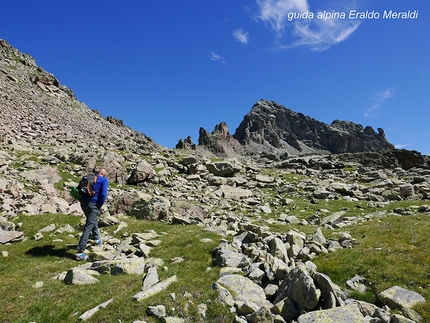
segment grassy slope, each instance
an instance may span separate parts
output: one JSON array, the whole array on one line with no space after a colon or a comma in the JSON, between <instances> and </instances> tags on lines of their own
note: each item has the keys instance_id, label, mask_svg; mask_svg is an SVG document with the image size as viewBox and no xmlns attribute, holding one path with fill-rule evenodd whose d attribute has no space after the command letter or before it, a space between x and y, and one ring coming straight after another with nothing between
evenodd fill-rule
<instances>
[{"instance_id":1,"label":"grassy slope","mask_svg":"<svg viewBox=\"0 0 430 323\"><path fill-rule=\"evenodd\" d=\"M205 270L212 265L212 251L219 243L219 237L197 226L177 226L154 222L139 221L131 219L126 220L130 226L120 233L144 232L151 229L163 234L160 239L162 243L151 251L152 257L161 257L164 261L166 270L159 269L160 280L176 274L180 280L170 286L168 290L140 303L133 300L132 296L139 292L142 284L142 277L138 275L103 275L97 276L101 283L83 286L67 285L51 278L79 264L74 259L79 232L72 236L65 234L50 238L49 233L44 233L45 238L37 242L31 238L39 229L54 222L58 228L68 223L75 227L81 219L73 216L55 215L42 216L21 216L13 221L23 223L22 228L29 239L22 242L1 246L1 251L7 251L9 256L0 260L0 275L2 279L0 286L0 295L8 295L0 300L0 322L75 322L82 313L112 298L113 302L94 316L89 322L132 322L139 319L144 319L151 323L158 321L148 316L146 307L161 304L166 305L167 314L187 317L190 322L221 322L232 321L232 316L227 308L223 307L215 301L216 295L211 289L211 285L218 279L219 269ZM201 303L207 304L207 320L201 319L197 312L197 306ZM170 264L173 257L181 257L185 260L180 264ZM32 286L39 281L44 281L43 287L38 289ZM111 234L115 227L105 229L105 234ZM210 238L213 242L201 242L202 238ZM170 293L176 293L175 301ZM53 239L63 239L55 243ZM191 296L184 297L187 291Z\"/></svg>"},{"instance_id":2,"label":"grassy slope","mask_svg":"<svg viewBox=\"0 0 430 323\"><path fill-rule=\"evenodd\" d=\"M356 274L363 276L371 283L371 291L363 295L356 293L350 294L356 298L372 302L376 301L376 294L388 288L396 285L420 293L426 300L430 299L429 277L430 273L430 260L429 243L430 217L426 215L398 216L392 215L366 223L350 229L352 236L357 237L360 243L352 249L326 255L315 260L319 271L328 274L339 286L346 287L345 282ZM430 322L430 305L428 301L417 309L423 318L422 322Z\"/></svg>"},{"instance_id":3,"label":"grassy slope","mask_svg":"<svg viewBox=\"0 0 430 323\"><path fill-rule=\"evenodd\" d=\"M30 238L40 229L54 222L59 228L68 223L74 227L79 223L80 217L57 215L23 216L14 219L15 223L22 222L22 229L27 237L26 241L1 246L1 251L8 251L9 256L0 260L0 295L7 295L0 302L0 322L75 322L81 314L113 297L114 301L105 309L100 310L89 322L132 322L138 319L144 319L149 322L158 322L147 314L147 306L165 304L168 314L187 318L187 322L233 322L233 315L216 301L216 295L210 287L218 278L219 269L212 267L212 251L219 243L220 237L197 226L183 226L143 221L127 218L129 226L120 232L117 237L135 232L144 232L151 229L162 235L160 239L162 243L153 249L151 254L164 260L166 270L159 269L160 279L175 275L180 279L163 292L140 304L131 298L140 290L142 279L139 275L105 275L97 276L101 283L84 286L71 286L51 278L77 264L73 257L80 232L76 231L74 235L62 234L51 237L49 233L44 233L45 239L37 241ZM354 297L375 302L375 294L389 287L396 285L420 292L426 299L430 299L428 276L430 272L429 236L430 218L427 214L407 216L390 216L378 218L353 227L345 228L338 231L347 231L361 243L351 249L328 254L314 259L319 271L327 274L340 286L345 287L345 282L356 274L364 276L372 285L372 291L365 295L353 294ZM424 322L430 322L430 306L426 304L418 308ZM197 314L197 306L204 302L208 307L206 320ZM423 202L396 202L385 208L406 207L412 204L423 204ZM181 257L186 260L178 265L170 263L173 257ZM291 226L279 226L273 229L279 231L289 230ZM110 236L116 227L102 228ZM39 281L44 281L43 287L38 289L32 286ZM324 231L328 238L337 232ZM210 238L212 242L201 242L202 238ZM175 293L176 299L172 298L171 293ZM330 208L330 204L320 206ZM303 226L298 229L310 229Z\"/></svg>"}]
</instances>

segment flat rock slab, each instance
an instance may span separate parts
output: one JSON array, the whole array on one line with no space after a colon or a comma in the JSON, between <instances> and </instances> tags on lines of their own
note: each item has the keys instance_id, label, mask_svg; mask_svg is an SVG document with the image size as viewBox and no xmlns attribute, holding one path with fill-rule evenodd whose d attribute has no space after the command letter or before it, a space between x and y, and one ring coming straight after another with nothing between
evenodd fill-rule
<instances>
[{"instance_id":1,"label":"flat rock slab","mask_svg":"<svg viewBox=\"0 0 430 323\"><path fill-rule=\"evenodd\" d=\"M3 244L10 242L14 242L18 241L22 239L24 235L24 232L16 231L6 231L0 230L0 243Z\"/></svg>"},{"instance_id":2,"label":"flat rock slab","mask_svg":"<svg viewBox=\"0 0 430 323\"><path fill-rule=\"evenodd\" d=\"M302 315L298 318L298 323L325 323L329 322L344 323L367 323L369 322L361 313L357 305L353 304L354 305L348 305L343 307L339 307L326 310L310 312Z\"/></svg>"},{"instance_id":3,"label":"flat rock slab","mask_svg":"<svg viewBox=\"0 0 430 323\"><path fill-rule=\"evenodd\" d=\"M227 199L238 199L250 197L252 196L252 191L248 189L244 189L235 187L233 187L226 185L221 185L221 186L217 192L216 190L216 194L223 197Z\"/></svg>"},{"instance_id":4,"label":"flat rock slab","mask_svg":"<svg viewBox=\"0 0 430 323\"><path fill-rule=\"evenodd\" d=\"M88 274L84 271L80 269L76 268L75 268L68 270L66 275L64 279L64 283L69 284L78 285L82 285L93 284L99 282L99 280Z\"/></svg>"},{"instance_id":5,"label":"flat rock slab","mask_svg":"<svg viewBox=\"0 0 430 323\"><path fill-rule=\"evenodd\" d=\"M79 320L84 321L91 318L94 314L100 310L100 309L105 308L113 301L113 298L111 298L111 299L107 301L84 313L79 317Z\"/></svg>"},{"instance_id":6,"label":"flat rock slab","mask_svg":"<svg viewBox=\"0 0 430 323\"><path fill-rule=\"evenodd\" d=\"M394 286L385 290L378 294L378 299L384 304L388 306L393 309L398 309L400 310L405 309L409 309L418 304L425 302L424 297L419 294L413 291L407 290L398 286Z\"/></svg>"},{"instance_id":7,"label":"flat rock slab","mask_svg":"<svg viewBox=\"0 0 430 323\"><path fill-rule=\"evenodd\" d=\"M158 283L140 292L133 296L133 300L134 299L139 302L144 300L166 289L173 283L177 281L178 279L176 275L174 275L161 282Z\"/></svg>"}]
</instances>

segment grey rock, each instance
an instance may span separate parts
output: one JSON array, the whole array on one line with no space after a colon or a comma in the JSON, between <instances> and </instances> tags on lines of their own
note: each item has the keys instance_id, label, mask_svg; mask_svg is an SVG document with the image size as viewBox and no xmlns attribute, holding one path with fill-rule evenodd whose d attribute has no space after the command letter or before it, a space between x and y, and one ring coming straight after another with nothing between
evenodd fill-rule
<instances>
[{"instance_id":1,"label":"grey rock","mask_svg":"<svg viewBox=\"0 0 430 323\"><path fill-rule=\"evenodd\" d=\"M317 228L317 229L314 235L312 235L310 240L319 244L322 245L326 244L327 241L321 230L321 228Z\"/></svg>"},{"instance_id":2,"label":"grey rock","mask_svg":"<svg viewBox=\"0 0 430 323\"><path fill-rule=\"evenodd\" d=\"M4 244L6 243L19 241L23 239L24 237L24 232L16 231L8 231L0 230L0 243Z\"/></svg>"},{"instance_id":3,"label":"grey rock","mask_svg":"<svg viewBox=\"0 0 430 323\"><path fill-rule=\"evenodd\" d=\"M391 308L401 310L404 315L408 318L416 320L418 316L416 312L412 310L412 307L421 303L426 302L423 296L416 292L408 290L398 286L394 286L379 293L377 296L380 301Z\"/></svg>"},{"instance_id":4,"label":"grey rock","mask_svg":"<svg viewBox=\"0 0 430 323\"><path fill-rule=\"evenodd\" d=\"M227 289L231 294L238 309L238 313L244 315L252 313L264 306L271 306L270 302L266 300L263 288L258 285L247 278L239 275L226 275L218 279L217 283Z\"/></svg>"},{"instance_id":5,"label":"grey rock","mask_svg":"<svg viewBox=\"0 0 430 323\"><path fill-rule=\"evenodd\" d=\"M299 323L323 323L327 322L346 323L367 323L369 322L361 313L357 305L345 305L347 306L340 307L319 311L315 311L308 313L300 315L297 321Z\"/></svg>"},{"instance_id":6,"label":"grey rock","mask_svg":"<svg viewBox=\"0 0 430 323\"><path fill-rule=\"evenodd\" d=\"M127 183L131 185L137 185L142 183L146 181L152 180L155 176L156 174L151 165L147 162L143 160L139 162L139 163L136 167L131 173L129 179L128 177Z\"/></svg>"},{"instance_id":7,"label":"grey rock","mask_svg":"<svg viewBox=\"0 0 430 323\"><path fill-rule=\"evenodd\" d=\"M265 273L269 280L273 281L274 279L282 280L288 275L291 269L285 262L278 258L273 256L269 253L267 253L266 256L264 264Z\"/></svg>"},{"instance_id":8,"label":"grey rock","mask_svg":"<svg viewBox=\"0 0 430 323\"><path fill-rule=\"evenodd\" d=\"M324 225L334 225L340 223L343 219L345 215L345 212L343 211L338 211L340 212L336 212L322 219L321 224Z\"/></svg>"},{"instance_id":9,"label":"grey rock","mask_svg":"<svg viewBox=\"0 0 430 323\"><path fill-rule=\"evenodd\" d=\"M359 275L355 275L355 276L346 282L347 287L348 287L353 290L359 291L361 293L365 293L368 289L368 284L367 280L363 277Z\"/></svg>"},{"instance_id":10,"label":"grey rock","mask_svg":"<svg viewBox=\"0 0 430 323\"><path fill-rule=\"evenodd\" d=\"M391 317L391 323L416 323L416 322L401 315L397 314L393 314Z\"/></svg>"},{"instance_id":11,"label":"grey rock","mask_svg":"<svg viewBox=\"0 0 430 323\"><path fill-rule=\"evenodd\" d=\"M152 286L159 282L159 278L157 270L157 267L154 265L150 265L152 266L149 266L146 273L143 277L143 282L141 290L143 291L143 290L147 289Z\"/></svg>"},{"instance_id":12,"label":"grey rock","mask_svg":"<svg viewBox=\"0 0 430 323\"><path fill-rule=\"evenodd\" d=\"M391 321L390 309L386 306L384 306L384 307L376 309L373 315L373 319L379 319L380 321L381 322L386 323L390 323Z\"/></svg>"},{"instance_id":13,"label":"grey rock","mask_svg":"<svg viewBox=\"0 0 430 323\"><path fill-rule=\"evenodd\" d=\"M215 283L212 285L212 289L218 291L218 298L221 303L226 305L227 306L231 307L234 306L235 302L235 301L232 295L229 290L218 283Z\"/></svg>"},{"instance_id":14,"label":"grey rock","mask_svg":"<svg viewBox=\"0 0 430 323\"><path fill-rule=\"evenodd\" d=\"M304 311L308 312L314 309L318 303L321 295L321 290L316 287L314 282L312 278L308 272L300 268L294 268L289 274L283 281L279 288L277 296L275 302L278 302L286 297L290 298L296 305L298 311L300 312Z\"/></svg>"},{"instance_id":15,"label":"grey rock","mask_svg":"<svg viewBox=\"0 0 430 323\"><path fill-rule=\"evenodd\" d=\"M247 189L232 187L225 185L221 185L217 193L218 196L223 197L227 199L239 199L243 198L250 197L253 195L252 191Z\"/></svg>"},{"instance_id":16,"label":"grey rock","mask_svg":"<svg viewBox=\"0 0 430 323\"><path fill-rule=\"evenodd\" d=\"M269 308L265 307L263 307L253 313L246 315L246 318L248 322L253 323L258 323L262 322L269 323L274 323L274 318Z\"/></svg>"},{"instance_id":17,"label":"grey rock","mask_svg":"<svg viewBox=\"0 0 430 323\"><path fill-rule=\"evenodd\" d=\"M254 282L258 283L262 283L261 282L265 276L265 272L262 270L258 268L253 268L249 273L247 276L248 278Z\"/></svg>"},{"instance_id":18,"label":"grey rock","mask_svg":"<svg viewBox=\"0 0 430 323\"><path fill-rule=\"evenodd\" d=\"M343 292L341 288L337 285L333 283L327 275L318 272L312 275L315 282L321 291L321 299L325 300L324 307L326 309L336 307L340 307L345 305L345 301L347 298L347 294Z\"/></svg>"},{"instance_id":19,"label":"grey rock","mask_svg":"<svg viewBox=\"0 0 430 323\"><path fill-rule=\"evenodd\" d=\"M243 267L248 263L245 255L239 252L232 251L223 249L219 249L215 251L216 263L221 267Z\"/></svg>"},{"instance_id":20,"label":"grey rock","mask_svg":"<svg viewBox=\"0 0 430 323\"><path fill-rule=\"evenodd\" d=\"M82 285L93 284L99 282L99 280L79 269L75 268L67 271L67 273L64 279L64 283L69 284L78 285Z\"/></svg>"},{"instance_id":21,"label":"grey rock","mask_svg":"<svg viewBox=\"0 0 430 323\"><path fill-rule=\"evenodd\" d=\"M278 258L280 259L287 264L289 263L289 259L286 246L281 239L275 237L274 239L271 239L270 244L270 251L273 256Z\"/></svg>"},{"instance_id":22,"label":"grey rock","mask_svg":"<svg viewBox=\"0 0 430 323\"><path fill-rule=\"evenodd\" d=\"M155 306L148 306L148 310L147 308L149 314L158 318L162 318L166 316L166 309L164 305L159 305Z\"/></svg>"},{"instance_id":23,"label":"grey rock","mask_svg":"<svg viewBox=\"0 0 430 323\"><path fill-rule=\"evenodd\" d=\"M379 300L391 308L396 309L411 308L417 304L425 302L425 299L420 294L413 291L407 290L401 287L397 286L392 287L387 289L381 292L377 295Z\"/></svg>"},{"instance_id":24,"label":"grey rock","mask_svg":"<svg viewBox=\"0 0 430 323\"><path fill-rule=\"evenodd\" d=\"M295 224L299 223L299 220L296 216L292 215L290 216L286 216L285 218L285 222L291 224Z\"/></svg>"},{"instance_id":25,"label":"grey rock","mask_svg":"<svg viewBox=\"0 0 430 323\"><path fill-rule=\"evenodd\" d=\"M198 305L198 313L203 319L206 318L207 306L206 304L202 303Z\"/></svg>"},{"instance_id":26,"label":"grey rock","mask_svg":"<svg viewBox=\"0 0 430 323\"><path fill-rule=\"evenodd\" d=\"M163 322L168 323L184 323L186 322L185 319L177 317L173 317L169 316L163 318Z\"/></svg>"},{"instance_id":27,"label":"grey rock","mask_svg":"<svg viewBox=\"0 0 430 323\"><path fill-rule=\"evenodd\" d=\"M256 181L264 183L273 183L275 180L275 178L271 176L259 175L260 174L256 175L255 180L256 178Z\"/></svg>"},{"instance_id":28,"label":"grey rock","mask_svg":"<svg viewBox=\"0 0 430 323\"><path fill-rule=\"evenodd\" d=\"M80 316L79 315L79 320L84 321L91 318L93 315L101 309L106 308L113 300L113 298L112 298L107 301L84 313Z\"/></svg>"},{"instance_id":29,"label":"grey rock","mask_svg":"<svg viewBox=\"0 0 430 323\"><path fill-rule=\"evenodd\" d=\"M241 170L241 166L236 163L224 162L216 162L214 163L210 163L206 164L206 167L210 173L214 174L216 176L232 176L234 175Z\"/></svg>"},{"instance_id":30,"label":"grey rock","mask_svg":"<svg viewBox=\"0 0 430 323\"><path fill-rule=\"evenodd\" d=\"M171 205L169 200L165 198L161 197L154 197L150 202L146 204L140 212L136 214L137 218L143 219L154 220L165 220L169 218L171 214L170 211L170 207Z\"/></svg>"},{"instance_id":31,"label":"grey rock","mask_svg":"<svg viewBox=\"0 0 430 323\"><path fill-rule=\"evenodd\" d=\"M138 293L133 296L133 299L139 302L152 296L159 293L160 292L167 289L170 285L178 280L177 276L175 275L170 277L165 280L158 283Z\"/></svg>"},{"instance_id":32,"label":"grey rock","mask_svg":"<svg viewBox=\"0 0 430 323\"><path fill-rule=\"evenodd\" d=\"M300 313L299 313L297 309L291 300L287 297L283 299L274 304L274 305L271 309L272 313L281 315L281 316L285 321L290 322L294 319L298 317Z\"/></svg>"}]
</instances>

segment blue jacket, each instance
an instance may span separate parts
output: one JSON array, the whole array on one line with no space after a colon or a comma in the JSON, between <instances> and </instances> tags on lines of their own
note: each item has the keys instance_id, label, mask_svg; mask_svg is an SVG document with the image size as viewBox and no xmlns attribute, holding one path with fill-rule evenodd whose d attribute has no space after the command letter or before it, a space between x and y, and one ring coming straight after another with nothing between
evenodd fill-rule
<instances>
[{"instance_id":1,"label":"blue jacket","mask_svg":"<svg viewBox=\"0 0 430 323\"><path fill-rule=\"evenodd\" d=\"M93 189L94 187L95 195L91 198L91 202L95 203L98 208L102 207L107 197L108 191L108 179L105 177L98 175L97 174L97 178L96 183L95 182Z\"/></svg>"}]
</instances>

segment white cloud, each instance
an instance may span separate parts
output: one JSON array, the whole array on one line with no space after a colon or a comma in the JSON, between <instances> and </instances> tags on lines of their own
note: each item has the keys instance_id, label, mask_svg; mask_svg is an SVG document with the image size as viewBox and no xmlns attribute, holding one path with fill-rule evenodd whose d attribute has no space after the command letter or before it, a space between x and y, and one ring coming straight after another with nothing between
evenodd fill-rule
<instances>
[{"instance_id":1,"label":"white cloud","mask_svg":"<svg viewBox=\"0 0 430 323\"><path fill-rule=\"evenodd\" d=\"M374 103L364 114L365 117L374 117L377 115L376 110L382 105L383 105L386 100L389 99L393 98L394 94L394 88L390 88L378 93L374 93L372 100Z\"/></svg>"},{"instance_id":2,"label":"white cloud","mask_svg":"<svg viewBox=\"0 0 430 323\"><path fill-rule=\"evenodd\" d=\"M372 117L376 115L373 114L373 110L374 111L380 107L380 104L376 104L374 105L365 112L364 111L364 116L367 117Z\"/></svg>"},{"instance_id":3,"label":"white cloud","mask_svg":"<svg viewBox=\"0 0 430 323\"><path fill-rule=\"evenodd\" d=\"M282 37L284 32L285 26L288 21L287 16L289 12L300 11L307 11L308 7L307 0L256 0L259 7L259 12L257 16L260 19L264 22L268 24L278 37Z\"/></svg>"},{"instance_id":4,"label":"white cloud","mask_svg":"<svg viewBox=\"0 0 430 323\"><path fill-rule=\"evenodd\" d=\"M267 24L277 37L280 48L291 48L305 45L310 47L314 51L323 51L338 43L345 41L358 27L361 22L352 20L334 18L330 19L317 19L318 11L312 11L309 7L307 0L256 0L259 9L257 18ZM309 11L314 14L314 19L298 18L292 18L288 15L304 13ZM286 32L287 26L294 40L285 41ZM336 11L332 6L329 11ZM345 9L339 9L339 12L344 12ZM354 4L350 3L351 8L354 8ZM348 7L344 3L344 8Z\"/></svg>"},{"instance_id":5,"label":"white cloud","mask_svg":"<svg viewBox=\"0 0 430 323\"><path fill-rule=\"evenodd\" d=\"M344 41L358 28L359 24L358 22L347 22L340 20L315 20L317 21L311 24L307 21L298 21L294 22L294 34L298 39L294 41L291 45L283 46L281 47L295 47L305 45L310 46L313 51L324 51L334 45Z\"/></svg>"},{"instance_id":6,"label":"white cloud","mask_svg":"<svg viewBox=\"0 0 430 323\"><path fill-rule=\"evenodd\" d=\"M238 41L244 44L247 44L248 42L248 32L246 32L241 28L240 28L233 31L232 34Z\"/></svg>"},{"instance_id":7,"label":"white cloud","mask_svg":"<svg viewBox=\"0 0 430 323\"><path fill-rule=\"evenodd\" d=\"M216 62L220 62L224 64L227 64L227 62L223 56L219 55L212 51L210 51L209 54L209 56L211 60Z\"/></svg>"},{"instance_id":8,"label":"white cloud","mask_svg":"<svg viewBox=\"0 0 430 323\"><path fill-rule=\"evenodd\" d=\"M388 89L379 93L377 93L375 94L375 98L378 100L385 100L393 97L394 91L394 90L395 89L392 88Z\"/></svg>"}]
</instances>

